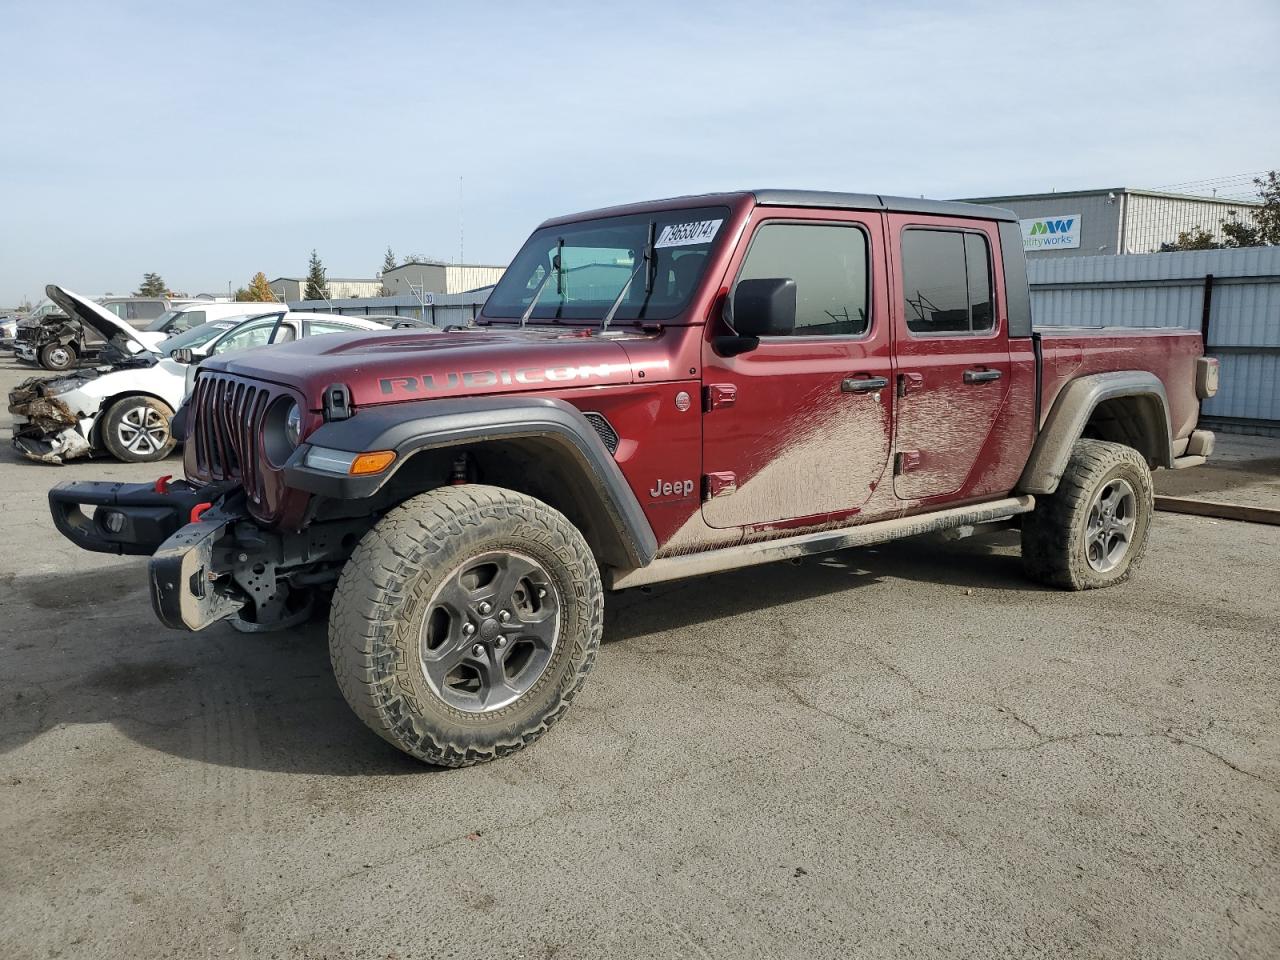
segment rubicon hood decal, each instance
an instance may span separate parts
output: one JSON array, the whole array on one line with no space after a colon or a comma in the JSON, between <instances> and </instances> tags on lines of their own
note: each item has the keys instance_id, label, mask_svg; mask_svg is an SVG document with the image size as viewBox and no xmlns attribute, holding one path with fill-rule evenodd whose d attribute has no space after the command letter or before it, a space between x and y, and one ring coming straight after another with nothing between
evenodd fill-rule
<instances>
[{"instance_id":1,"label":"rubicon hood decal","mask_svg":"<svg viewBox=\"0 0 1280 960\"><path fill-rule=\"evenodd\" d=\"M537 331L477 330L424 336L407 331L328 335L206 361L201 366L288 385L317 402L324 389L335 382L347 385L357 406L418 399L630 383L634 374L633 363L617 340Z\"/></svg>"},{"instance_id":2,"label":"rubicon hood decal","mask_svg":"<svg viewBox=\"0 0 1280 960\"><path fill-rule=\"evenodd\" d=\"M528 386L617 381L618 374L626 374L630 368L628 363L569 366L534 366L506 369L438 372L404 377L387 377L379 379L380 392L386 396L411 394L426 395L497 386Z\"/></svg>"}]
</instances>

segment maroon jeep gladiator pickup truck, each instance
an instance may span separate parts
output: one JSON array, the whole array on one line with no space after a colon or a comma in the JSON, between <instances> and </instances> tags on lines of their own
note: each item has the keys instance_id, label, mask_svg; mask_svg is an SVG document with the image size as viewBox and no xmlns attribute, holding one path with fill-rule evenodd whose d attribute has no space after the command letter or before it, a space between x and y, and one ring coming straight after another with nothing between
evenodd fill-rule
<instances>
[{"instance_id":1,"label":"maroon jeep gladiator pickup truck","mask_svg":"<svg viewBox=\"0 0 1280 960\"><path fill-rule=\"evenodd\" d=\"M1154 510L1150 469L1194 466L1211 453L1213 434L1196 429L1200 400L1215 393L1218 369L1195 332L1121 329L1033 332L1022 242L1014 214L994 207L884 196L775 190L688 197L594 211L545 221L522 247L470 330L431 336L410 330L327 336L205 360L176 428L185 441L185 480L147 484L68 482L49 492L57 529L88 550L149 555L153 607L163 624L197 631L225 618L242 631L289 627L328 599L331 660L346 700L372 729L402 750L431 763L460 766L508 754L536 740L564 711L590 669L601 638L605 592L980 523L1014 520L1030 577L1076 591L1123 582L1141 560Z\"/></svg>"}]
</instances>

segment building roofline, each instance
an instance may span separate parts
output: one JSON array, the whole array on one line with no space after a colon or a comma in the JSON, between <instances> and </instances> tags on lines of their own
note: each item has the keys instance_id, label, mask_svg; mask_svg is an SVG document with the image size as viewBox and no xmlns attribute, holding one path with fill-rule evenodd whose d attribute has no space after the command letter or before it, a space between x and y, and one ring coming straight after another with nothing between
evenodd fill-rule
<instances>
[{"instance_id":1,"label":"building roofline","mask_svg":"<svg viewBox=\"0 0 1280 960\"><path fill-rule=\"evenodd\" d=\"M968 203L1005 203L1023 201L1045 201L1100 196L1112 193L1118 195L1143 196L1236 206L1256 207L1262 205L1262 200L1247 200L1198 195L1174 193L1148 189L1123 187L1104 187L1095 189L969 198L962 201Z\"/></svg>"},{"instance_id":2,"label":"building roofline","mask_svg":"<svg viewBox=\"0 0 1280 960\"><path fill-rule=\"evenodd\" d=\"M367 283L378 283L380 278L356 278L326 277L326 282ZM283 281L306 283L308 278L304 277L277 277L267 283L272 283Z\"/></svg>"},{"instance_id":3,"label":"building roofline","mask_svg":"<svg viewBox=\"0 0 1280 960\"><path fill-rule=\"evenodd\" d=\"M506 269L506 265L469 263L460 264L441 261L427 261L402 264L383 271L383 276L396 271L411 267L429 266L462 269L470 268L491 269Z\"/></svg>"}]
</instances>

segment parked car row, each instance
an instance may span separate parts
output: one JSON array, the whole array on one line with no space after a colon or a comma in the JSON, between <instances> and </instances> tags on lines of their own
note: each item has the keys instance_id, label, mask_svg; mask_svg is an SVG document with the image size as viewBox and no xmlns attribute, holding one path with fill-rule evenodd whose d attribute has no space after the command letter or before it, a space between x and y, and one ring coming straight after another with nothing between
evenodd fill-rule
<instances>
[{"instance_id":1,"label":"parked car row","mask_svg":"<svg viewBox=\"0 0 1280 960\"><path fill-rule=\"evenodd\" d=\"M310 336L386 329L407 317L374 318L297 312L274 304L191 302L168 311L140 331L105 305L53 284L45 291L59 312L46 314L56 322L38 325L49 338L68 328L80 331L70 346L54 339L40 346L36 357L62 347L72 354L71 364L91 356L96 363L57 377L31 377L9 393L9 410L14 417L13 444L28 459L59 464L74 458L105 454L127 462L153 461L167 456L176 447L172 422L194 382L200 360L237 350L266 347ZM20 339L14 353L30 363L35 344Z\"/></svg>"}]
</instances>

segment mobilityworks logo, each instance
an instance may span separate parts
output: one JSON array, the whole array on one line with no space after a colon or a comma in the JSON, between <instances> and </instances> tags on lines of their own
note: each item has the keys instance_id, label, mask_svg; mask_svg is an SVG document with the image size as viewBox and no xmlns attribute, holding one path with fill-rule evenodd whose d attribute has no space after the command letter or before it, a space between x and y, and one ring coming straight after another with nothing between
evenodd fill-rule
<instances>
[{"instance_id":1,"label":"mobilityworks logo","mask_svg":"<svg viewBox=\"0 0 1280 960\"><path fill-rule=\"evenodd\" d=\"M1079 248L1080 241L1081 218L1079 214L1070 214L1024 219L1020 221L1021 230L1024 242L1024 249L1028 251L1067 248Z\"/></svg>"},{"instance_id":2,"label":"mobilityworks logo","mask_svg":"<svg viewBox=\"0 0 1280 960\"><path fill-rule=\"evenodd\" d=\"M1034 221L1030 231L1031 236L1050 234L1066 234L1070 232L1075 218L1067 219L1043 220Z\"/></svg>"}]
</instances>

